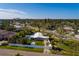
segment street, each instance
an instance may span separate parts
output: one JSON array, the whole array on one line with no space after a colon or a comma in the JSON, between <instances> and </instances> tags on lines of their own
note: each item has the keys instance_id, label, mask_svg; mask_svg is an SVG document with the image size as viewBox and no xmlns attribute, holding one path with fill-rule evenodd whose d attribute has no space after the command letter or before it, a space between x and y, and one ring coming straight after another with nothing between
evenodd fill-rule
<instances>
[{"instance_id":1,"label":"street","mask_svg":"<svg viewBox=\"0 0 79 59\"><path fill-rule=\"evenodd\" d=\"M18 53L23 56L55 56L52 54L49 55L45 54L36 52L26 51L17 50L7 49L1 49L0 47L0 56L14 56Z\"/></svg>"}]
</instances>

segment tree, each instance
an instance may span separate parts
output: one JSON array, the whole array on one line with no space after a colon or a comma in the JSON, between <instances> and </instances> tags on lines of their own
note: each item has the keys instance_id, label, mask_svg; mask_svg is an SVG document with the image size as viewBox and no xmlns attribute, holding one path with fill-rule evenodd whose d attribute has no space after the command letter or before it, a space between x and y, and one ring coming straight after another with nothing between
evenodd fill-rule
<instances>
[{"instance_id":1,"label":"tree","mask_svg":"<svg viewBox=\"0 0 79 59\"><path fill-rule=\"evenodd\" d=\"M9 20L6 20L2 21L2 23L1 28L5 30L8 30L10 25Z\"/></svg>"},{"instance_id":2,"label":"tree","mask_svg":"<svg viewBox=\"0 0 79 59\"><path fill-rule=\"evenodd\" d=\"M23 56L19 53L18 53L14 56Z\"/></svg>"}]
</instances>

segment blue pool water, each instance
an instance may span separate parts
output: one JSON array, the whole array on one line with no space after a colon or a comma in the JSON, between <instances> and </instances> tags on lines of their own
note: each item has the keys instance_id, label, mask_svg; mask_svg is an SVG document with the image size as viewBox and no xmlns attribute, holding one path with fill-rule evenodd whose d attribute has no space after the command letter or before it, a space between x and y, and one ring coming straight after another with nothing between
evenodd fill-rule
<instances>
[{"instance_id":1,"label":"blue pool water","mask_svg":"<svg viewBox=\"0 0 79 59\"><path fill-rule=\"evenodd\" d=\"M37 48L44 48L44 46L40 46L34 45L26 45L18 44L14 44L10 43L9 46L17 46L26 47Z\"/></svg>"}]
</instances>

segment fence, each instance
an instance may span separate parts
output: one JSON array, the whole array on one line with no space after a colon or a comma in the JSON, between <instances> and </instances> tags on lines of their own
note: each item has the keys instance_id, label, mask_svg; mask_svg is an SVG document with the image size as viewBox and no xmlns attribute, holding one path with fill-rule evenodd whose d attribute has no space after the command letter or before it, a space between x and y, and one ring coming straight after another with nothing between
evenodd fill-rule
<instances>
[{"instance_id":1,"label":"fence","mask_svg":"<svg viewBox=\"0 0 79 59\"><path fill-rule=\"evenodd\" d=\"M9 43L9 46L19 46L24 47L35 48L44 48L44 46L40 46L34 45L27 45L19 44L15 44Z\"/></svg>"}]
</instances>

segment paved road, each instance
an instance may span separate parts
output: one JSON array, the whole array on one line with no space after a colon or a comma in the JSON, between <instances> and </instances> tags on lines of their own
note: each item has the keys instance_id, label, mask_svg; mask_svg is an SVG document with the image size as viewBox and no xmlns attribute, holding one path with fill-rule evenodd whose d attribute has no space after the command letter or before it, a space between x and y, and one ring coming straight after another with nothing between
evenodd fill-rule
<instances>
[{"instance_id":1,"label":"paved road","mask_svg":"<svg viewBox=\"0 0 79 59\"><path fill-rule=\"evenodd\" d=\"M18 53L19 53L24 56L55 56L52 54L48 55L46 54L34 52L26 51L17 50L7 49L1 49L0 47L0 56L14 56Z\"/></svg>"}]
</instances>

